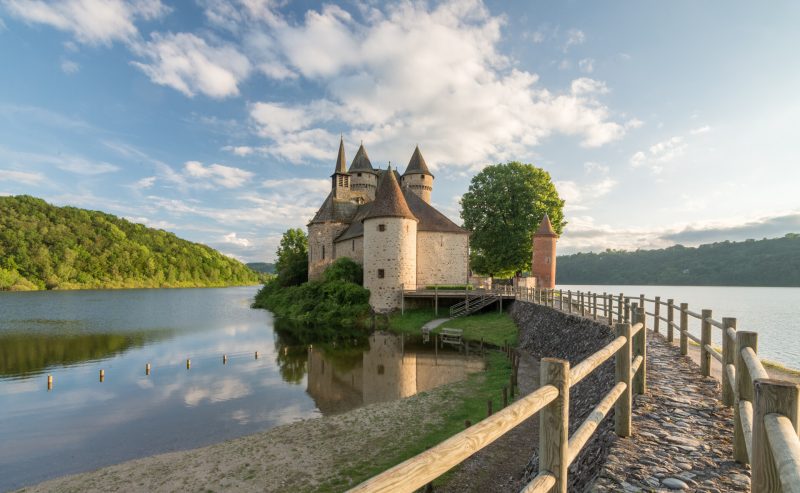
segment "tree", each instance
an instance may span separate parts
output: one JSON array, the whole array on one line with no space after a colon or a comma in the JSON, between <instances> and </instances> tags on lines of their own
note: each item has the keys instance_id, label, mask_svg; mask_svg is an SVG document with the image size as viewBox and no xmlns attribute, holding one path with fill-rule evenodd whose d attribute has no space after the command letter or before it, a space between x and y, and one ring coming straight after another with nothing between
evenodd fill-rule
<instances>
[{"instance_id":1,"label":"tree","mask_svg":"<svg viewBox=\"0 0 800 493\"><path fill-rule=\"evenodd\" d=\"M289 286L298 285L307 281L308 277L308 242L306 234L302 229L297 228L287 230L283 235L278 249L276 253L277 259L275 265L279 286Z\"/></svg>"},{"instance_id":2,"label":"tree","mask_svg":"<svg viewBox=\"0 0 800 493\"><path fill-rule=\"evenodd\" d=\"M563 214L564 204L551 180L549 173L533 165L516 162L509 162L488 167L473 177L468 192L463 195L460 202L462 207L461 215L464 222L464 227L472 232L470 240L470 268L477 273L503 276L531 269L532 236L547 213L556 232L560 234L566 224Z\"/></svg>"}]
</instances>

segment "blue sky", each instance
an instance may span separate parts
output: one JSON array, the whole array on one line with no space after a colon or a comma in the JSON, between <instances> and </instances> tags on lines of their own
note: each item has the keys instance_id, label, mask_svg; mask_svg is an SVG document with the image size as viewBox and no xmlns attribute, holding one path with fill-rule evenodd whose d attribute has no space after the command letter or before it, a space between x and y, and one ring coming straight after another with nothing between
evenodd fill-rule
<instances>
[{"instance_id":1,"label":"blue sky","mask_svg":"<svg viewBox=\"0 0 800 493\"><path fill-rule=\"evenodd\" d=\"M432 202L456 221L470 177L485 165L512 160L534 163L549 171L567 205L568 226L559 244L561 252L647 248L777 236L800 231L800 30L800 5L795 2L490 2L466 1L385 3L364 1L328 3L257 0L60 0L0 0L0 194L31 194L55 203L106 211L210 245L245 261L272 260L281 233L289 227L304 227L325 196L341 133L350 160L362 139L375 166L405 165L417 143L436 177Z\"/></svg>"}]
</instances>

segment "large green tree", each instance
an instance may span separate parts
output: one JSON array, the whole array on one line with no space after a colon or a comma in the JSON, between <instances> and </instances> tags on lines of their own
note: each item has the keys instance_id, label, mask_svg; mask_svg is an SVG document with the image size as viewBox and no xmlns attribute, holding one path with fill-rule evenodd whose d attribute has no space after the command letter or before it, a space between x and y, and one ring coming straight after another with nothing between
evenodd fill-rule
<instances>
[{"instance_id":1,"label":"large green tree","mask_svg":"<svg viewBox=\"0 0 800 493\"><path fill-rule=\"evenodd\" d=\"M556 232L560 234L566 224L563 214L564 201L560 198L548 172L535 166L518 162L511 162L487 167L472 178L468 192L462 196L461 203L464 227L472 232L470 259L471 269L477 273L502 276L531 269L532 236L547 212Z\"/></svg>"},{"instance_id":2,"label":"large green tree","mask_svg":"<svg viewBox=\"0 0 800 493\"><path fill-rule=\"evenodd\" d=\"M277 257L275 265L278 281L281 286L289 286L298 285L307 281L308 277L308 240L306 234L302 229L297 228L287 230L283 235L278 249L276 253Z\"/></svg>"}]
</instances>

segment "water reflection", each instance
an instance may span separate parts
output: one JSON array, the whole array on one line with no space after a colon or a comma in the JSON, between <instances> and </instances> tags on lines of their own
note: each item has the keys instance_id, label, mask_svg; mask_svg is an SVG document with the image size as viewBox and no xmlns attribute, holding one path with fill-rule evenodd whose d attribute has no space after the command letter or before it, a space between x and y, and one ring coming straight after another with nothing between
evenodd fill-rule
<instances>
[{"instance_id":1,"label":"water reflection","mask_svg":"<svg viewBox=\"0 0 800 493\"><path fill-rule=\"evenodd\" d=\"M435 351L431 344L423 345L416 340L410 340L388 333L377 332L369 337L369 347L365 350L358 348L330 350L325 348L311 347L308 351L308 380L307 390L323 414L340 413L363 405L400 399L449 383L463 380L471 373L482 371L486 367L483 358L476 356L466 356L453 351Z\"/></svg>"}]
</instances>

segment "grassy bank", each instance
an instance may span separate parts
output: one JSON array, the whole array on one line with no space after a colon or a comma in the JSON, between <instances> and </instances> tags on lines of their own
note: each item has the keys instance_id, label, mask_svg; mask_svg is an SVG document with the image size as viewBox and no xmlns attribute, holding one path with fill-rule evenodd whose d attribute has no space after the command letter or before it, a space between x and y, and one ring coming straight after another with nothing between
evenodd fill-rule
<instances>
[{"instance_id":1,"label":"grassy bank","mask_svg":"<svg viewBox=\"0 0 800 493\"><path fill-rule=\"evenodd\" d=\"M442 328L451 328L463 330L463 337L468 340L480 341L482 337L485 342L499 346L503 345L506 341L512 345L516 345L518 329L508 313L486 312L457 318L443 324L432 332L437 333ZM433 309L423 309L407 310L402 316L398 313L392 315L389 320L389 328L395 332L415 335L419 335L421 327L426 323L437 318L435 315ZM439 318L447 318L441 314Z\"/></svg>"}]
</instances>

